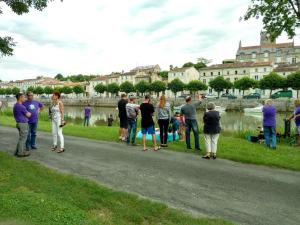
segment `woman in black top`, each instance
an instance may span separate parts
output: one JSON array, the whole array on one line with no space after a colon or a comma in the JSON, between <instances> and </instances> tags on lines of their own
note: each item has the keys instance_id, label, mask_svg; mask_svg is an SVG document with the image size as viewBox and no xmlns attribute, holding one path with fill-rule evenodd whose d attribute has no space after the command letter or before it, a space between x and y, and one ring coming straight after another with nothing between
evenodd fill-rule
<instances>
[{"instance_id":1,"label":"woman in black top","mask_svg":"<svg viewBox=\"0 0 300 225\"><path fill-rule=\"evenodd\" d=\"M216 160L217 144L218 140L221 129L220 124L220 117L219 112L215 110L215 104L213 103L208 103L207 108L207 113L206 111L203 118L204 124L204 134L206 149L206 155L202 157L209 160L212 156L214 160L215 158Z\"/></svg>"}]
</instances>

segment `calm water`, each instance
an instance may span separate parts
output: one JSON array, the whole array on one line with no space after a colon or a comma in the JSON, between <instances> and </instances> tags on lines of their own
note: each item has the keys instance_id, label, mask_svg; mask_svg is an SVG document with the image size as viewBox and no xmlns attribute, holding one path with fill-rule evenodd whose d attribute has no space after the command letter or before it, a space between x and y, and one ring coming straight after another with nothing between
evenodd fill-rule
<instances>
[{"instance_id":1,"label":"calm water","mask_svg":"<svg viewBox=\"0 0 300 225\"><path fill-rule=\"evenodd\" d=\"M221 114L221 119L222 129L231 131L252 130L256 130L258 126L261 126L262 122L262 117L261 113L249 113L225 112ZM108 117L111 113L116 122L118 116L118 112L115 108L111 108L93 107L92 110L92 115L90 121L91 125L98 125L106 123ZM84 113L84 107L65 107L66 116L70 119L76 123L83 123ZM277 119L278 127L284 127L283 120L287 115L284 114L278 114ZM203 112L198 111L198 121L202 121Z\"/></svg>"}]
</instances>

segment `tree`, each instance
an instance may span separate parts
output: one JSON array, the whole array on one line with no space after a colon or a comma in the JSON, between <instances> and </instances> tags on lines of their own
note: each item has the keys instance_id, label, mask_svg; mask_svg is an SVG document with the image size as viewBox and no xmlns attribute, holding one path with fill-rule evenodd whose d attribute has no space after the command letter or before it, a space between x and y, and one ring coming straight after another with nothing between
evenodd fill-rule
<instances>
[{"instance_id":1,"label":"tree","mask_svg":"<svg viewBox=\"0 0 300 225\"><path fill-rule=\"evenodd\" d=\"M159 76L160 76L165 79L169 78L168 77L168 71L161 71L160 73L159 71Z\"/></svg>"},{"instance_id":2,"label":"tree","mask_svg":"<svg viewBox=\"0 0 300 225\"><path fill-rule=\"evenodd\" d=\"M159 97L159 93L162 92L164 92L166 89L167 88L165 83L161 81L154 81L154 82L150 84L149 90L154 92L158 95L156 96Z\"/></svg>"},{"instance_id":3,"label":"tree","mask_svg":"<svg viewBox=\"0 0 300 225\"><path fill-rule=\"evenodd\" d=\"M127 94L135 91L134 85L130 82L128 81L126 81L120 85L120 90L121 92L125 92Z\"/></svg>"},{"instance_id":4,"label":"tree","mask_svg":"<svg viewBox=\"0 0 300 225\"><path fill-rule=\"evenodd\" d=\"M287 76L287 85L293 89L297 91L297 98L299 97L300 83L300 71L297 71Z\"/></svg>"},{"instance_id":5,"label":"tree","mask_svg":"<svg viewBox=\"0 0 300 225\"><path fill-rule=\"evenodd\" d=\"M190 62L185 63L182 67L193 67L194 65L194 63Z\"/></svg>"},{"instance_id":6,"label":"tree","mask_svg":"<svg viewBox=\"0 0 300 225\"><path fill-rule=\"evenodd\" d=\"M94 88L94 90L98 93L103 94L106 90L107 92L107 86L106 86L101 83L97 84Z\"/></svg>"},{"instance_id":7,"label":"tree","mask_svg":"<svg viewBox=\"0 0 300 225\"><path fill-rule=\"evenodd\" d=\"M143 96L144 94L144 93L148 92L150 88L150 87L149 83L143 80L139 82L135 85L135 87L136 91L142 94Z\"/></svg>"},{"instance_id":8,"label":"tree","mask_svg":"<svg viewBox=\"0 0 300 225\"><path fill-rule=\"evenodd\" d=\"M84 90L82 86L78 85L77 85L73 87L73 91L76 95L84 93ZM63 89L62 90L63 92Z\"/></svg>"},{"instance_id":9,"label":"tree","mask_svg":"<svg viewBox=\"0 0 300 225\"><path fill-rule=\"evenodd\" d=\"M296 35L296 30L299 26L300 18L300 4L299 0L252 0L252 2L244 16L244 20L248 20L254 17L258 19L259 17L263 17L263 24L264 28L269 36L271 40L274 40L284 32L286 32L291 39Z\"/></svg>"},{"instance_id":10,"label":"tree","mask_svg":"<svg viewBox=\"0 0 300 225\"><path fill-rule=\"evenodd\" d=\"M6 96L7 95L11 95L12 93L12 89L10 88L6 88L5 91Z\"/></svg>"},{"instance_id":11,"label":"tree","mask_svg":"<svg viewBox=\"0 0 300 225\"><path fill-rule=\"evenodd\" d=\"M61 93L63 93L67 95L73 93L73 89L72 88L68 86L64 86L63 88L62 86Z\"/></svg>"},{"instance_id":12,"label":"tree","mask_svg":"<svg viewBox=\"0 0 300 225\"><path fill-rule=\"evenodd\" d=\"M186 89L190 91L191 95L192 93L195 98L195 94L197 91L206 90L207 90L208 86L207 88L207 85L198 80L192 80L194 81L190 81L186 86Z\"/></svg>"},{"instance_id":13,"label":"tree","mask_svg":"<svg viewBox=\"0 0 300 225\"><path fill-rule=\"evenodd\" d=\"M34 94L40 95L44 94L44 89L43 88L39 86L40 87L36 87L33 91Z\"/></svg>"},{"instance_id":14,"label":"tree","mask_svg":"<svg viewBox=\"0 0 300 225\"><path fill-rule=\"evenodd\" d=\"M231 82L229 80L225 80L223 76L219 76L214 79L210 80L209 85L212 89L214 89L218 94L218 98L220 94L221 91L222 93L225 89L226 90L230 89L233 86Z\"/></svg>"},{"instance_id":15,"label":"tree","mask_svg":"<svg viewBox=\"0 0 300 225\"><path fill-rule=\"evenodd\" d=\"M55 88L54 86L53 92L55 92L62 93L62 87L60 87L56 86Z\"/></svg>"},{"instance_id":16,"label":"tree","mask_svg":"<svg viewBox=\"0 0 300 225\"><path fill-rule=\"evenodd\" d=\"M249 90L250 88L254 88L256 86L256 82L255 80L248 77L244 77L234 82L234 88L235 88L242 91L242 95L244 96L244 92L245 90Z\"/></svg>"},{"instance_id":17,"label":"tree","mask_svg":"<svg viewBox=\"0 0 300 225\"><path fill-rule=\"evenodd\" d=\"M19 93L20 93L20 89L16 87L13 87L12 90L11 90L13 95L15 95Z\"/></svg>"},{"instance_id":18,"label":"tree","mask_svg":"<svg viewBox=\"0 0 300 225\"><path fill-rule=\"evenodd\" d=\"M270 96L272 95L272 91L280 88L284 88L286 85L285 79L275 72L271 72L271 73L263 77L260 81L260 85L259 85L262 90L270 90Z\"/></svg>"},{"instance_id":19,"label":"tree","mask_svg":"<svg viewBox=\"0 0 300 225\"><path fill-rule=\"evenodd\" d=\"M0 88L0 94L1 96L5 95L5 89L4 88Z\"/></svg>"},{"instance_id":20,"label":"tree","mask_svg":"<svg viewBox=\"0 0 300 225\"><path fill-rule=\"evenodd\" d=\"M119 85L116 83L112 83L107 86L107 90L109 93L117 95L120 89Z\"/></svg>"},{"instance_id":21,"label":"tree","mask_svg":"<svg viewBox=\"0 0 300 225\"><path fill-rule=\"evenodd\" d=\"M183 91L183 90L185 86L185 85L182 81L178 79L175 79L171 81L168 85L168 89L172 91L173 92L175 96L175 100L176 100L177 94L178 92Z\"/></svg>"},{"instance_id":22,"label":"tree","mask_svg":"<svg viewBox=\"0 0 300 225\"><path fill-rule=\"evenodd\" d=\"M28 87L26 91L29 92L34 92L35 88L33 86L29 86L31 87Z\"/></svg>"},{"instance_id":23,"label":"tree","mask_svg":"<svg viewBox=\"0 0 300 225\"><path fill-rule=\"evenodd\" d=\"M46 86L44 89L45 94L49 95L48 96L54 92L53 88L49 86Z\"/></svg>"},{"instance_id":24,"label":"tree","mask_svg":"<svg viewBox=\"0 0 300 225\"><path fill-rule=\"evenodd\" d=\"M63 75L59 73L60 74L57 74L54 78L58 80L63 81L64 80L64 76Z\"/></svg>"},{"instance_id":25,"label":"tree","mask_svg":"<svg viewBox=\"0 0 300 225\"><path fill-rule=\"evenodd\" d=\"M0 2L6 3L5 4L9 7L10 7L12 11L18 15L21 15L29 12L30 8L33 8L38 10L41 11L45 8L46 8L49 2L54 1L52 0L22 0L24 1L16 0L1 0ZM16 43L14 42L13 38L12 38L8 36L4 37L0 37L0 56L9 56L13 55L13 47L14 47ZM3 13L0 6L0 14L2 14Z\"/></svg>"}]
</instances>

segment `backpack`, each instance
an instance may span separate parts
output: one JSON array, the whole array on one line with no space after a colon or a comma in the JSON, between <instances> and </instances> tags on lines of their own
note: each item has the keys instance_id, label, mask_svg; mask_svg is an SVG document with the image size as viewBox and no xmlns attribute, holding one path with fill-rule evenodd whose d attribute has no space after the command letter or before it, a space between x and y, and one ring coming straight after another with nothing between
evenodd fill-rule
<instances>
[{"instance_id":1,"label":"backpack","mask_svg":"<svg viewBox=\"0 0 300 225\"><path fill-rule=\"evenodd\" d=\"M137 110L134 106L133 104L128 104L126 105L126 109L127 117L130 119L135 119L137 118L137 114L138 114Z\"/></svg>"}]
</instances>

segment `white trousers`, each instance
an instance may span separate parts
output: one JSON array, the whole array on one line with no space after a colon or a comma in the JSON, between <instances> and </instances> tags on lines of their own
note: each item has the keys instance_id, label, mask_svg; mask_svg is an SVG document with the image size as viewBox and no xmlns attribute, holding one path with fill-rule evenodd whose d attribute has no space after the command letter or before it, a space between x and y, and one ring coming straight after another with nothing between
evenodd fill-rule
<instances>
[{"instance_id":1,"label":"white trousers","mask_svg":"<svg viewBox=\"0 0 300 225\"><path fill-rule=\"evenodd\" d=\"M62 128L60 127L61 123L61 122L60 118L59 120L52 120L52 128L53 142L53 146L57 146L58 142L58 138L59 136L60 144L60 148L64 148L64 137L62 132Z\"/></svg>"},{"instance_id":2,"label":"white trousers","mask_svg":"<svg viewBox=\"0 0 300 225\"><path fill-rule=\"evenodd\" d=\"M216 154L217 150L217 146L219 135L220 134L204 134L205 143L206 147L206 152L208 153L212 153Z\"/></svg>"}]
</instances>

